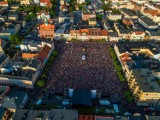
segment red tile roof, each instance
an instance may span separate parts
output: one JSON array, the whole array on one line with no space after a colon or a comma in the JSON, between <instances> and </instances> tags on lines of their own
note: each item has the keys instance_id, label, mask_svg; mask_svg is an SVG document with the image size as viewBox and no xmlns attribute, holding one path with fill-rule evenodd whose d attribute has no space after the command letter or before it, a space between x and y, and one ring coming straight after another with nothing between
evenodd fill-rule
<instances>
[{"instance_id":1,"label":"red tile roof","mask_svg":"<svg viewBox=\"0 0 160 120\"><path fill-rule=\"evenodd\" d=\"M39 2L46 3L47 6L51 7L52 5L51 1L49 0L42 0Z\"/></svg>"},{"instance_id":2,"label":"red tile roof","mask_svg":"<svg viewBox=\"0 0 160 120\"><path fill-rule=\"evenodd\" d=\"M106 30L101 30L101 36L108 36L108 31Z\"/></svg>"},{"instance_id":3,"label":"red tile roof","mask_svg":"<svg viewBox=\"0 0 160 120\"><path fill-rule=\"evenodd\" d=\"M145 32L141 32L135 31L137 32L133 32L137 35L140 35L144 33Z\"/></svg>"},{"instance_id":4,"label":"red tile roof","mask_svg":"<svg viewBox=\"0 0 160 120\"><path fill-rule=\"evenodd\" d=\"M78 120L95 120L95 116L93 115L79 115Z\"/></svg>"}]
</instances>

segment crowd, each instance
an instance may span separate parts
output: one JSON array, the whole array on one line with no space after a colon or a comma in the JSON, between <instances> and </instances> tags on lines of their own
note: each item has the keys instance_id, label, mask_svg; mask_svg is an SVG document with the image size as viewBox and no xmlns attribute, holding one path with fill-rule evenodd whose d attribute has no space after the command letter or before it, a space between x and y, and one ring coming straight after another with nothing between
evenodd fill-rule
<instances>
[{"instance_id":1,"label":"crowd","mask_svg":"<svg viewBox=\"0 0 160 120\"><path fill-rule=\"evenodd\" d=\"M85 89L94 90L93 89L101 91L102 96L110 96L111 99L122 100L123 94L123 89L124 87L122 83L118 80L110 54L108 49L111 45L111 43L106 43L90 42L72 42L66 43L62 42L64 43L58 43L56 44L56 48L59 54L52 66L52 68L49 73L47 87L53 87L56 93L63 93L65 88L81 88ZM86 58L86 60L82 60L82 54L85 54Z\"/></svg>"}]
</instances>

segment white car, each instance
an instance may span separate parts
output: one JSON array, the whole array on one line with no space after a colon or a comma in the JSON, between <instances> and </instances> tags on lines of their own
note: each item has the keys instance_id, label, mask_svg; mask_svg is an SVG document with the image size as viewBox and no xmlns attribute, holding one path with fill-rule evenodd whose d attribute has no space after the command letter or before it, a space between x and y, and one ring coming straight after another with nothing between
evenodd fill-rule
<instances>
[{"instance_id":1,"label":"white car","mask_svg":"<svg viewBox=\"0 0 160 120\"><path fill-rule=\"evenodd\" d=\"M84 55L82 55L82 60L86 60L86 56Z\"/></svg>"}]
</instances>

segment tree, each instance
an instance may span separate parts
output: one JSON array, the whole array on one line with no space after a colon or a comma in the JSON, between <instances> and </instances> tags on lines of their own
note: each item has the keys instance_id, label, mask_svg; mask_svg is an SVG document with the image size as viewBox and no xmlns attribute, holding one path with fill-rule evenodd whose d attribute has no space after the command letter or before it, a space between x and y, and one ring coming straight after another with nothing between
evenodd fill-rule
<instances>
[{"instance_id":1,"label":"tree","mask_svg":"<svg viewBox=\"0 0 160 120\"><path fill-rule=\"evenodd\" d=\"M91 1L89 0L87 0L86 4L87 6L91 4Z\"/></svg>"},{"instance_id":2,"label":"tree","mask_svg":"<svg viewBox=\"0 0 160 120\"><path fill-rule=\"evenodd\" d=\"M111 7L110 9L109 4L104 4L102 7L103 10L106 11L111 10Z\"/></svg>"},{"instance_id":3,"label":"tree","mask_svg":"<svg viewBox=\"0 0 160 120\"><path fill-rule=\"evenodd\" d=\"M45 85L45 81L43 80L38 80L36 84L38 87L44 87Z\"/></svg>"},{"instance_id":4,"label":"tree","mask_svg":"<svg viewBox=\"0 0 160 120\"><path fill-rule=\"evenodd\" d=\"M73 12L74 10L72 6L69 7L69 12Z\"/></svg>"},{"instance_id":5,"label":"tree","mask_svg":"<svg viewBox=\"0 0 160 120\"><path fill-rule=\"evenodd\" d=\"M7 0L8 3L11 4L15 3L15 1L13 0Z\"/></svg>"},{"instance_id":6,"label":"tree","mask_svg":"<svg viewBox=\"0 0 160 120\"><path fill-rule=\"evenodd\" d=\"M21 36L17 34L14 34L10 36L10 42L12 47L17 45L21 43L22 39L22 37Z\"/></svg>"},{"instance_id":7,"label":"tree","mask_svg":"<svg viewBox=\"0 0 160 120\"><path fill-rule=\"evenodd\" d=\"M101 14L96 14L96 19L100 21L102 20L102 16L104 15Z\"/></svg>"},{"instance_id":8,"label":"tree","mask_svg":"<svg viewBox=\"0 0 160 120\"><path fill-rule=\"evenodd\" d=\"M117 9L112 9L112 12L115 14L121 14L121 11Z\"/></svg>"}]
</instances>

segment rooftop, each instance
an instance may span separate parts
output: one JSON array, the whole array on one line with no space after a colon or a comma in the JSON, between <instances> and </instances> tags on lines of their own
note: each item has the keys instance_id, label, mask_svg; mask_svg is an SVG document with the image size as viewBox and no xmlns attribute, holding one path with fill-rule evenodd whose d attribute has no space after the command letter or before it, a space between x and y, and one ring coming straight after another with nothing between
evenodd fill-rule
<instances>
[{"instance_id":1,"label":"rooftop","mask_svg":"<svg viewBox=\"0 0 160 120\"><path fill-rule=\"evenodd\" d=\"M154 22L149 18L145 16L138 18L140 19L146 24L149 26L157 26L158 28L158 24Z\"/></svg>"},{"instance_id":2,"label":"rooftop","mask_svg":"<svg viewBox=\"0 0 160 120\"><path fill-rule=\"evenodd\" d=\"M160 31L149 31L150 36L160 36Z\"/></svg>"},{"instance_id":3,"label":"rooftop","mask_svg":"<svg viewBox=\"0 0 160 120\"><path fill-rule=\"evenodd\" d=\"M6 111L6 109L1 107L0 108L0 119L2 120L3 117Z\"/></svg>"},{"instance_id":4,"label":"rooftop","mask_svg":"<svg viewBox=\"0 0 160 120\"><path fill-rule=\"evenodd\" d=\"M7 86L1 86L0 84L0 98L4 96L5 94L6 96L6 94L9 90L10 88Z\"/></svg>"},{"instance_id":5,"label":"rooftop","mask_svg":"<svg viewBox=\"0 0 160 120\"><path fill-rule=\"evenodd\" d=\"M118 49L119 47L119 52L121 53L128 52L126 51L131 52L135 50L133 49L145 49L143 48L148 49L154 54L159 54L159 51L154 47L156 46L153 46L147 42L146 41L144 45L144 42L135 42L133 43L117 43Z\"/></svg>"},{"instance_id":6,"label":"rooftop","mask_svg":"<svg viewBox=\"0 0 160 120\"><path fill-rule=\"evenodd\" d=\"M73 105L81 105L92 106L92 102L91 91L82 89L77 89L73 91L73 95L72 102Z\"/></svg>"},{"instance_id":7,"label":"rooftop","mask_svg":"<svg viewBox=\"0 0 160 120\"><path fill-rule=\"evenodd\" d=\"M5 97L4 97L2 105L2 107L7 108L19 108L22 102L22 101L26 95L27 93L26 92L18 91L11 90L7 96Z\"/></svg>"},{"instance_id":8,"label":"rooftop","mask_svg":"<svg viewBox=\"0 0 160 120\"><path fill-rule=\"evenodd\" d=\"M140 87L144 92L160 92L160 86L159 86L157 81L155 77L154 77L149 69L145 68L142 68L138 69L132 69L132 71L136 81Z\"/></svg>"},{"instance_id":9,"label":"rooftop","mask_svg":"<svg viewBox=\"0 0 160 120\"><path fill-rule=\"evenodd\" d=\"M121 10L128 15L132 17L132 16L136 16L135 15L131 10L124 8Z\"/></svg>"},{"instance_id":10,"label":"rooftop","mask_svg":"<svg viewBox=\"0 0 160 120\"><path fill-rule=\"evenodd\" d=\"M18 109L15 115L15 116L14 120L23 120L21 119L25 118L25 120L32 120L39 119L43 119L47 120L45 119L58 120L62 119L65 120L76 120L78 117L78 112L77 110L63 109L54 109L49 111L39 110L32 110Z\"/></svg>"}]
</instances>

